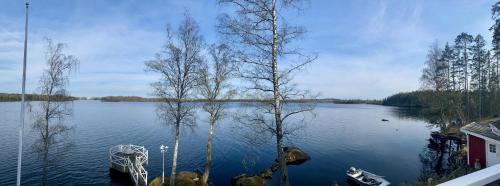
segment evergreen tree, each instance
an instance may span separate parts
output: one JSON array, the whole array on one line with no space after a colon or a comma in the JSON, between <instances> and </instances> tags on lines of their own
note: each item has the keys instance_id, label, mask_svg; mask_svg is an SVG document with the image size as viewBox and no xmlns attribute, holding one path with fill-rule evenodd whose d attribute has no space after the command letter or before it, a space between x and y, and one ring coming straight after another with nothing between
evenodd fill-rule
<instances>
[{"instance_id":1,"label":"evergreen tree","mask_svg":"<svg viewBox=\"0 0 500 186\"><path fill-rule=\"evenodd\" d=\"M455 90L455 85L453 80L453 76L456 76L452 73L454 72L453 68L452 64L453 65L455 57L453 48L448 44L450 43L446 43L441 55L441 59L446 66L446 90L448 91Z\"/></svg>"},{"instance_id":2,"label":"evergreen tree","mask_svg":"<svg viewBox=\"0 0 500 186\"><path fill-rule=\"evenodd\" d=\"M464 99L465 106L464 110L465 116L465 120L468 121L470 116L470 108L469 101L470 103L469 94L469 65L471 58L470 60L471 47L473 40L473 36L466 33L462 33L456 37L455 42L455 47L457 51L458 59L457 63L460 69L459 74L459 83L463 86L462 89L465 95L465 101Z\"/></svg>"},{"instance_id":3,"label":"evergreen tree","mask_svg":"<svg viewBox=\"0 0 500 186\"><path fill-rule=\"evenodd\" d=\"M457 52L454 47L447 43L445 46L441 56L443 61L447 67L447 92L444 98L446 101L445 107L446 112L447 120L450 120L458 118L463 119L463 113L461 95L458 82L459 72L460 72L459 63L460 62L457 56Z\"/></svg>"},{"instance_id":4,"label":"evergreen tree","mask_svg":"<svg viewBox=\"0 0 500 186\"><path fill-rule=\"evenodd\" d=\"M500 90L500 78L499 74L500 56L500 2L498 2L493 5L491 10L492 14L492 19L494 20L494 24L490 29L493 33L492 38L493 36L492 43L492 60L490 68L490 84L491 90L491 102L495 102L499 101L500 93L499 88ZM493 109L500 110L500 105L496 104Z\"/></svg>"},{"instance_id":5,"label":"evergreen tree","mask_svg":"<svg viewBox=\"0 0 500 186\"><path fill-rule=\"evenodd\" d=\"M474 39L474 43L472 47L472 54L471 73L471 77L470 82L471 86L471 90L474 91L477 103L475 108L477 108L478 117L481 118L482 114L483 103L483 92L487 87L485 79L486 70L485 66L487 58L487 52L485 48L486 43L484 39L481 35L477 35Z\"/></svg>"}]
</instances>

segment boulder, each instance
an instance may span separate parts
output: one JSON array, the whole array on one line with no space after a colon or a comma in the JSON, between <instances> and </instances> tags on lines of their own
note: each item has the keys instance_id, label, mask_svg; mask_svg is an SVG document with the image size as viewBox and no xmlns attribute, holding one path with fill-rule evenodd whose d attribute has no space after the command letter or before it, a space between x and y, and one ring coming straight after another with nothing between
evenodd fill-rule
<instances>
[{"instance_id":1,"label":"boulder","mask_svg":"<svg viewBox=\"0 0 500 186\"><path fill-rule=\"evenodd\" d=\"M255 176L249 176L245 174L241 174L232 178L232 182L231 180L233 186L265 186L266 184L266 182L262 177L254 175Z\"/></svg>"},{"instance_id":2,"label":"boulder","mask_svg":"<svg viewBox=\"0 0 500 186\"><path fill-rule=\"evenodd\" d=\"M268 168L264 170L258 175L263 178L268 179L272 178L273 174L274 173L273 168Z\"/></svg>"},{"instance_id":3,"label":"boulder","mask_svg":"<svg viewBox=\"0 0 500 186\"><path fill-rule=\"evenodd\" d=\"M287 165L299 165L311 159L311 157L306 153L297 147L284 147L285 159ZM260 178L268 179L272 178L274 172L275 172L279 169L280 165L278 159L275 160L275 161L269 168L265 169L259 173Z\"/></svg>"},{"instance_id":4,"label":"boulder","mask_svg":"<svg viewBox=\"0 0 500 186\"><path fill-rule=\"evenodd\" d=\"M199 173L186 171L181 171L176 175L175 186L196 186L200 185L201 176ZM160 176L158 177L157 177L148 184L150 186L160 186L161 184L161 176ZM169 177L165 177L165 180L163 185L168 185L169 181Z\"/></svg>"},{"instance_id":5,"label":"boulder","mask_svg":"<svg viewBox=\"0 0 500 186\"><path fill-rule=\"evenodd\" d=\"M153 179L153 180L149 182L148 186L160 186L161 184L161 179L162 177L160 176ZM166 176L165 178L165 182L167 180Z\"/></svg>"},{"instance_id":6,"label":"boulder","mask_svg":"<svg viewBox=\"0 0 500 186\"><path fill-rule=\"evenodd\" d=\"M299 165L311 159L311 157L306 153L297 147L284 147L286 164L289 165Z\"/></svg>"}]
</instances>

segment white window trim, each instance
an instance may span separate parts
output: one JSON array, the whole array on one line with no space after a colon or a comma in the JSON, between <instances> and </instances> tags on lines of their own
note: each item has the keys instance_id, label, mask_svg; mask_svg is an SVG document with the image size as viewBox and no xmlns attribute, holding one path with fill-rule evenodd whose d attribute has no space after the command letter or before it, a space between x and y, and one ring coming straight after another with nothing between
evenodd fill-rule
<instances>
[{"instance_id":1,"label":"white window trim","mask_svg":"<svg viewBox=\"0 0 500 186\"><path fill-rule=\"evenodd\" d=\"M497 151L496 144L494 143L489 143L488 146L490 154L491 153L495 153L496 155ZM494 152L490 151L493 149L496 151ZM495 148L490 148L493 147Z\"/></svg>"}]
</instances>

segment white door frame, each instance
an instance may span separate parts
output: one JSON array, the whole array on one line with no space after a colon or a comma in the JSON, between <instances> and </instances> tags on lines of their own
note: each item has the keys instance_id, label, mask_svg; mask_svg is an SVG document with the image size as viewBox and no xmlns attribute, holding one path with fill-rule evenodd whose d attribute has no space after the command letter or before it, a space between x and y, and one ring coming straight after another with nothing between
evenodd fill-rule
<instances>
[{"instance_id":1,"label":"white door frame","mask_svg":"<svg viewBox=\"0 0 500 186\"><path fill-rule=\"evenodd\" d=\"M500 145L496 143L491 141L488 141L484 140L486 141L485 145L486 155L486 166L489 167L498 163L500 163L500 153L499 151ZM490 152L490 144L493 145L495 145L495 153Z\"/></svg>"}]
</instances>

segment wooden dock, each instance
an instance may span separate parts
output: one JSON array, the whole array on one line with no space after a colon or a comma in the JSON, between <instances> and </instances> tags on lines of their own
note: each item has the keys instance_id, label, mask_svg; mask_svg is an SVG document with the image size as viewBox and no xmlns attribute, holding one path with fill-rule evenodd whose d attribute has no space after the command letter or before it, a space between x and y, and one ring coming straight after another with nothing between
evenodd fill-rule
<instances>
[{"instance_id":1,"label":"wooden dock","mask_svg":"<svg viewBox=\"0 0 500 186\"><path fill-rule=\"evenodd\" d=\"M139 146L128 144L130 145L118 145L113 147L109 149L110 157L109 155L110 164L110 168L120 172L129 174L134 182L135 186L143 185L147 185L148 174L143 166L148 164L148 151L143 146Z\"/></svg>"}]
</instances>

